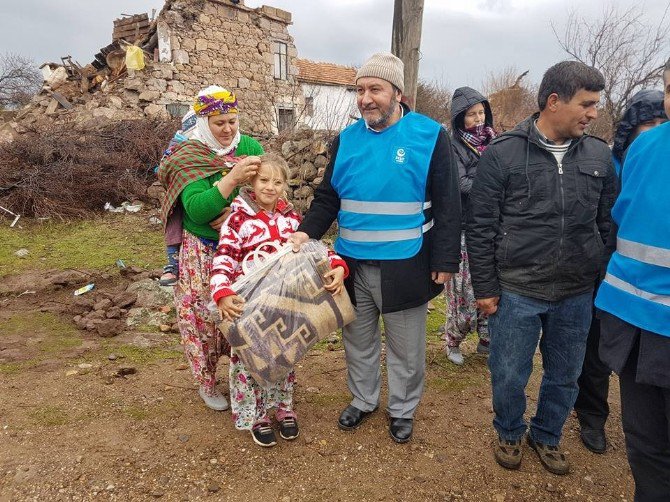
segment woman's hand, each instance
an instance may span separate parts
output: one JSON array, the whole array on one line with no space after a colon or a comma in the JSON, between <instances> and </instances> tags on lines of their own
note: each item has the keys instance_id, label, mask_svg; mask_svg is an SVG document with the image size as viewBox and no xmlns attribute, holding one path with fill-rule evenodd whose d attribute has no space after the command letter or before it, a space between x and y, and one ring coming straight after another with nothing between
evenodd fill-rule
<instances>
[{"instance_id":1,"label":"woman's hand","mask_svg":"<svg viewBox=\"0 0 670 502\"><path fill-rule=\"evenodd\" d=\"M245 300L241 297L237 295L229 295L218 300L217 306L221 315L224 320L233 321L239 318L243 312Z\"/></svg>"},{"instance_id":2,"label":"woman's hand","mask_svg":"<svg viewBox=\"0 0 670 502\"><path fill-rule=\"evenodd\" d=\"M260 157L256 156L249 156L237 162L228 174L224 178L224 179L228 178L238 186L247 182L256 175L260 167Z\"/></svg>"},{"instance_id":3,"label":"woman's hand","mask_svg":"<svg viewBox=\"0 0 670 502\"><path fill-rule=\"evenodd\" d=\"M221 227L230 214L232 209L228 205L217 218L213 220L209 223L210 227L217 231L219 231Z\"/></svg>"},{"instance_id":4,"label":"woman's hand","mask_svg":"<svg viewBox=\"0 0 670 502\"><path fill-rule=\"evenodd\" d=\"M343 282L344 278L345 270L342 266L337 266L324 275L324 279L326 280L326 284L324 286L325 289L330 292L334 295L340 294L343 289Z\"/></svg>"},{"instance_id":5,"label":"woman's hand","mask_svg":"<svg viewBox=\"0 0 670 502\"><path fill-rule=\"evenodd\" d=\"M256 175L260 167L260 157L256 156L249 156L237 162L230 172L219 181L216 186L223 197L227 199L236 187L248 181Z\"/></svg>"}]
</instances>

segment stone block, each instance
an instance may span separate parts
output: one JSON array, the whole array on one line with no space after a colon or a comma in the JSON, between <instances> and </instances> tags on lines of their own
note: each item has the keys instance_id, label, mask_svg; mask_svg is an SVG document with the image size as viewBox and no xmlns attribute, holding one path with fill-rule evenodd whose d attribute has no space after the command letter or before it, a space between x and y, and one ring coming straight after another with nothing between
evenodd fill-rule
<instances>
[{"instance_id":1,"label":"stone block","mask_svg":"<svg viewBox=\"0 0 670 502\"><path fill-rule=\"evenodd\" d=\"M209 48L209 44L208 40L202 38L198 38L195 42L195 50L199 52L201 51L205 51Z\"/></svg>"},{"instance_id":2,"label":"stone block","mask_svg":"<svg viewBox=\"0 0 670 502\"><path fill-rule=\"evenodd\" d=\"M160 97L160 92L159 92L155 90L146 90L148 91L141 92L138 97L140 101L151 102L155 101L156 100Z\"/></svg>"},{"instance_id":3,"label":"stone block","mask_svg":"<svg viewBox=\"0 0 670 502\"><path fill-rule=\"evenodd\" d=\"M246 89L250 87L250 83L249 79L245 78L239 78L237 87L240 89Z\"/></svg>"}]
</instances>

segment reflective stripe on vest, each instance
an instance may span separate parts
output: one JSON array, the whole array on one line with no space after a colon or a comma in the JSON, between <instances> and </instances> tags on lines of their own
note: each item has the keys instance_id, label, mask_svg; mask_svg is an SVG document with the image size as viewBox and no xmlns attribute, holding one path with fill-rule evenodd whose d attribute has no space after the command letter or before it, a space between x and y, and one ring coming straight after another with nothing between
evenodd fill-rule
<instances>
[{"instance_id":1,"label":"reflective stripe on vest","mask_svg":"<svg viewBox=\"0 0 670 502\"><path fill-rule=\"evenodd\" d=\"M419 202L384 202L362 201L347 199L342 199L340 207L341 210L355 213L366 214L399 215L411 215L416 214L433 206L431 201L423 203Z\"/></svg>"},{"instance_id":2,"label":"reflective stripe on vest","mask_svg":"<svg viewBox=\"0 0 670 502\"><path fill-rule=\"evenodd\" d=\"M428 231L434 224L434 219L425 224L420 228L397 230L382 230L378 231L360 230L352 230L344 228L340 228L340 236L345 239L353 241L364 242L376 242L399 241L410 240L419 238L422 234Z\"/></svg>"},{"instance_id":3,"label":"reflective stripe on vest","mask_svg":"<svg viewBox=\"0 0 670 502\"><path fill-rule=\"evenodd\" d=\"M604 281L616 288L645 300L670 307L670 296L651 293L640 289L629 283L615 276L608 272L605 277Z\"/></svg>"},{"instance_id":4,"label":"reflective stripe on vest","mask_svg":"<svg viewBox=\"0 0 670 502\"><path fill-rule=\"evenodd\" d=\"M617 245L616 252L624 256L647 264L670 268L670 250L658 247L642 244L621 238L617 238Z\"/></svg>"}]
</instances>

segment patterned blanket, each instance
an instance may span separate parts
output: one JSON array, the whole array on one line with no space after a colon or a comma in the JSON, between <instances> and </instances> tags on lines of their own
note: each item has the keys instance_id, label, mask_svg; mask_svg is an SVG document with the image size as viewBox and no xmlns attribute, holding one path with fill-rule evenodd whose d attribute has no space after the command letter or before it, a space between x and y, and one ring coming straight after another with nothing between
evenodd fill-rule
<instances>
[{"instance_id":1,"label":"patterned blanket","mask_svg":"<svg viewBox=\"0 0 670 502\"><path fill-rule=\"evenodd\" d=\"M354 319L354 310L346 291L336 296L325 290L323 276L330 268L325 245L315 242L307 242L298 253L281 254L272 264L244 277L241 285L235 284L232 288L246 300L243 316L234 323L224 321L220 323L219 328L241 359L247 369L258 383L265 386L281 381L314 344Z\"/></svg>"}]
</instances>

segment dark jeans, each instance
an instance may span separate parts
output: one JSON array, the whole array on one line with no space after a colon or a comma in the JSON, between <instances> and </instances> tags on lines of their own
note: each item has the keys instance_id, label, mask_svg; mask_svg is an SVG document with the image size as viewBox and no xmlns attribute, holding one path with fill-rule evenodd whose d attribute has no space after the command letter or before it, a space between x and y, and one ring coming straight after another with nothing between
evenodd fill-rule
<instances>
[{"instance_id":1,"label":"dark jeans","mask_svg":"<svg viewBox=\"0 0 670 502\"><path fill-rule=\"evenodd\" d=\"M168 263L164 268L166 272L167 271L171 272L176 275L178 275L179 265L179 257L181 244L177 245L170 245L166 246L167 259Z\"/></svg>"},{"instance_id":2,"label":"dark jeans","mask_svg":"<svg viewBox=\"0 0 670 502\"><path fill-rule=\"evenodd\" d=\"M646 332L612 315L604 313L602 317L603 338L608 340L616 336L622 336L625 341L634 340L634 344L619 376L623 427L628 459L636 485L635 502L658 502L670 500L670 386L659 386L640 382L640 368L647 363L640 358L640 343L655 343L658 349L654 355L659 353L667 355L667 337ZM666 367L670 364L667 359L663 363Z\"/></svg>"},{"instance_id":3,"label":"dark jeans","mask_svg":"<svg viewBox=\"0 0 670 502\"><path fill-rule=\"evenodd\" d=\"M581 427L601 430L603 429L609 413L608 401L610 370L600 359L598 351L600 340L600 320L593 316L588 336L584 361L581 374L578 380L579 392L574 407Z\"/></svg>"},{"instance_id":4,"label":"dark jeans","mask_svg":"<svg viewBox=\"0 0 670 502\"><path fill-rule=\"evenodd\" d=\"M525 434L527 426L524 417L526 406L525 389L533 368L533 358L542 328L540 346L544 371L538 399L537 410L530 424L530 435L536 441L549 445L559 445L564 423L574 404L578 391L577 380L581 371L592 314L592 291L555 302L541 300L503 291L496 313L489 318L491 342L488 363L492 377L493 403L495 415L493 424L500 437L507 440L519 440Z\"/></svg>"}]
</instances>

